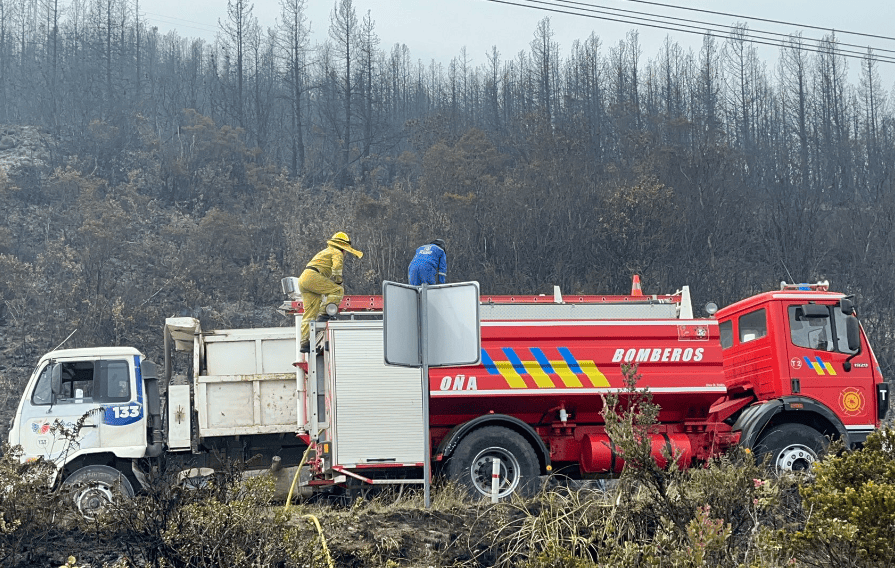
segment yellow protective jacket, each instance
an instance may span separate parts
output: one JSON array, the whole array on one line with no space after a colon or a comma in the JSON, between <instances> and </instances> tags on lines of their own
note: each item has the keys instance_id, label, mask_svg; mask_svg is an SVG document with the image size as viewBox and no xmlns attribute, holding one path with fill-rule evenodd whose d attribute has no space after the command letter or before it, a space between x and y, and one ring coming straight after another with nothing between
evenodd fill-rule
<instances>
[{"instance_id":1,"label":"yellow protective jacket","mask_svg":"<svg viewBox=\"0 0 895 568\"><path fill-rule=\"evenodd\" d=\"M318 270L323 277L341 280L342 278L344 259L344 252L336 247L329 246L315 255L307 265L308 268L312 267Z\"/></svg>"}]
</instances>

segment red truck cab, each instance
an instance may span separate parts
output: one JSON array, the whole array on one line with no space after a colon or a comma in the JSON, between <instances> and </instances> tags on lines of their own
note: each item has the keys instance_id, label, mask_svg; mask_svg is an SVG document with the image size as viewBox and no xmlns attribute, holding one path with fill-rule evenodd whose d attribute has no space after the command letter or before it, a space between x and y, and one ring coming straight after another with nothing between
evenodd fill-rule
<instances>
[{"instance_id":1,"label":"red truck cab","mask_svg":"<svg viewBox=\"0 0 895 568\"><path fill-rule=\"evenodd\" d=\"M759 294L733 304L717 312L724 370L729 400L741 400L744 406L732 429L740 434L740 444L773 455L782 469L803 469L810 465L817 445L824 438L839 438L849 447L859 446L880 423L888 409L888 388L869 343L857 319L851 297L828 290L828 283L815 284L781 284L780 290Z\"/></svg>"}]
</instances>

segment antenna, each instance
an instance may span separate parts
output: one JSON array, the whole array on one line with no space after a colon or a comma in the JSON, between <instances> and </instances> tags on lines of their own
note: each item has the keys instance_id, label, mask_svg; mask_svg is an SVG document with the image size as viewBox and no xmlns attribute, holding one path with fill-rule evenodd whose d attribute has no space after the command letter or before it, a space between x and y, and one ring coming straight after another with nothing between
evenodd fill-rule
<instances>
[{"instance_id":1,"label":"antenna","mask_svg":"<svg viewBox=\"0 0 895 568\"><path fill-rule=\"evenodd\" d=\"M55 347L52 351L56 351L76 333L78 329L77 328L69 334L60 344Z\"/></svg>"},{"instance_id":2,"label":"antenna","mask_svg":"<svg viewBox=\"0 0 895 568\"><path fill-rule=\"evenodd\" d=\"M796 282L785 263L781 259L780 261L784 268L787 273L790 282Z\"/></svg>"}]
</instances>

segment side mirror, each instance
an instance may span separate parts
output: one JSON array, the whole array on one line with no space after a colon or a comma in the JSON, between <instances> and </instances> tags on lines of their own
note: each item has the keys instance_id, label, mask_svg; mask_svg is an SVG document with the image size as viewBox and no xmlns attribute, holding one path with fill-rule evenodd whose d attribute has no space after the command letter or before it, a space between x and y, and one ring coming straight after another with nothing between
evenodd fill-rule
<instances>
[{"instance_id":1,"label":"side mirror","mask_svg":"<svg viewBox=\"0 0 895 568\"><path fill-rule=\"evenodd\" d=\"M859 323L856 317L850 315L846 320L846 332L849 351L855 351L859 350L861 345L860 338L860 330Z\"/></svg>"},{"instance_id":2,"label":"side mirror","mask_svg":"<svg viewBox=\"0 0 895 568\"><path fill-rule=\"evenodd\" d=\"M848 315L854 315L854 304L852 300L848 298L843 298L840 302L840 309L843 314Z\"/></svg>"},{"instance_id":3,"label":"side mirror","mask_svg":"<svg viewBox=\"0 0 895 568\"><path fill-rule=\"evenodd\" d=\"M51 391L53 395L59 395L61 392L61 377L62 363L54 363L51 370Z\"/></svg>"},{"instance_id":4,"label":"side mirror","mask_svg":"<svg viewBox=\"0 0 895 568\"><path fill-rule=\"evenodd\" d=\"M140 364L141 375L144 380L158 380L157 366L155 363L145 358Z\"/></svg>"}]
</instances>

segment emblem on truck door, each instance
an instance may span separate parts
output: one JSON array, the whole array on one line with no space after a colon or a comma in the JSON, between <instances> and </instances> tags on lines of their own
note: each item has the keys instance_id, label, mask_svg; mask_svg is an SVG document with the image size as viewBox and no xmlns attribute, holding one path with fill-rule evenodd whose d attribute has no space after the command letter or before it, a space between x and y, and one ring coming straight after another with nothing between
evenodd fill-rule
<instances>
[{"instance_id":1,"label":"emblem on truck door","mask_svg":"<svg viewBox=\"0 0 895 568\"><path fill-rule=\"evenodd\" d=\"M38 435L45 435L49 434L51 429L51 425L48 421L44 420L40 420L31 423L31 428L32 432Z\"/></svg>"},{"instance_id":2,"label":"emblem on truck door","mask_svg":"<svg viewBox=\"0 0 895 568\"><path fill-rule=\"evenodd\" d=\"M851 387L845 389L840 393L839 402L841 408L843 412L849 415L855 415L859 414L864 410L865 400L862 392L856 388Z\"/></svg>"}]
</instances>

